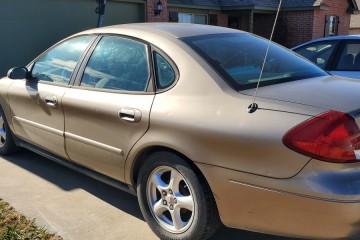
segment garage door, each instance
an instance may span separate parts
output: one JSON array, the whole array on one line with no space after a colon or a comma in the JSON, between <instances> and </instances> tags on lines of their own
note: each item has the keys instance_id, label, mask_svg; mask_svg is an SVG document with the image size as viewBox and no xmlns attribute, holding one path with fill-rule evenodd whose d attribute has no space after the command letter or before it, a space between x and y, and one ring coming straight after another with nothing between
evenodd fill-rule
<instances>
[{"instance_id":1,"label":"garage door","mask_svg":"<svg viewBox=\"0 0 360 240\"><path fill-rule=\"evenodd\" d=\"M16 66L24 66L35 57L47 48L63 38L80 31L87 29L96 27L98 16L95 12L97 5L95 0L30 0L1 0L0 17L0 30L1 34L0 43L0 77L4 76L9 68ZM105 12L104 25L109 25L134 22L141 22L145 21L145 3L138 0L136 2L126 1L108 1Z\"/></svg>"}]
</instances>

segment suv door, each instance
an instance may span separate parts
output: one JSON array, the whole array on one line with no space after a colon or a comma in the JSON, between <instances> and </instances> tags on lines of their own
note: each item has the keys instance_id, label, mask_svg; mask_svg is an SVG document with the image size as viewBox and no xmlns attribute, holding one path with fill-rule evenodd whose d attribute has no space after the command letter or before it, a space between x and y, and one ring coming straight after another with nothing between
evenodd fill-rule
<instances>
[{"instance_id":1,"label":"suv door","mask_svg":"<svg viewBox=\"0 0 360 240\"><path fill-rule=\"evenodd\" d=\"M69 89L63 98L63 103L65 118L65 141L67 153L72 161L118 180L124 181L124 166L126 157L134 144L145 134L149 125L149 116L154 96L153 91L147 91L150 82L151 76L148 46L140 41L117 36L103 36L99 41L88 60L82 68L84 73L79 75L77 81L79 86Z\"/></svg>"},{"instance_id":2,"label":"suv door","mask_svg":"<svg viewBox=\"0 0 360 240\"><path fill-rule=\"evenodd\" d=\"M17 80L9 87L9 100L11 108L13 125L16 135L24 140L44 149L65 158L68 158L64 146L64 119L62 105L62 98L68 87L75 68L81 56L93 38L93 36L82 36L67 40L57 45L46 52L37 59L32 65L31 74L33 79L25 80Z\"/></svg>"}]
</instances>

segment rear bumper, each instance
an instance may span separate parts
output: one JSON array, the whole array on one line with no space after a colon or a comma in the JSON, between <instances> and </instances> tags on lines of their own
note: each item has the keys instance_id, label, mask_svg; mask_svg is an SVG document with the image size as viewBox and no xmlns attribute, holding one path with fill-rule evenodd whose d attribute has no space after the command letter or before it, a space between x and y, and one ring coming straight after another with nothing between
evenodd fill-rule
<instances>
[{"instance_id":1,"label":"rear bumper","mask_svg":"<svg viewBox=\"0 0 360 240\"><path fill-rule=\"evenodd\" d=\"M313 239L318 238L334 239L355 237L360 235L360 169L347 167L337 164L330 164L312 160L298 175L290 179L273 179L208 165L197 164L207 179L214 194L221 220L226 226L271 234Z\"/></svg>"}]
</instances>

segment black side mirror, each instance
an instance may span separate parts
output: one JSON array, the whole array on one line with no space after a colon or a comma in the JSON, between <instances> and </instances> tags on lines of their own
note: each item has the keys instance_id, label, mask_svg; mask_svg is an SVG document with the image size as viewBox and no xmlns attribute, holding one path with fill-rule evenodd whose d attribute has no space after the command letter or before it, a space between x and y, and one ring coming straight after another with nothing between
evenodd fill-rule
<instances>
[{"instance_id":1,"label":"black side mirror","mask_svg":"<svg viewBox=\"0 0 360 240\"><path fill-rule=\"evenodd\" d=\"M25 67L17 67L10 69L7 74L7 77L11 79L24 79L28 77L29 73L28 69Z\"/></svg>"}]
</instances>

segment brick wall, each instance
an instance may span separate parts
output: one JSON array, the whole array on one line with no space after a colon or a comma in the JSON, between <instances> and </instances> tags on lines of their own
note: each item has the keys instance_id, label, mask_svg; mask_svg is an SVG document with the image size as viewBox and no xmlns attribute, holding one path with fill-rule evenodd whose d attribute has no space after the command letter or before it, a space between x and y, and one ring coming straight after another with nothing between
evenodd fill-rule
<instances>
[{"instance_id":1,"label":"brick wall","mask_svg":"<svg viewBox=\"0 0 360 240\"><path fill-rule=\"evenodd\" d=\"M275 14L269 14L255 13L253 19L253 33L256 34L265 38L270 38L271 33L273 26L275 18Z\"/></svg>"},{"instance_id":2,"label":"brick wall","mask_svg":"<svg viewBox=\"0 0 360 240\"><path fill-rule=\"evenodd\" d=\"M324 37L325 24L326 16L338 16L340 22L338 26L338 35L347 35L349 34L350 26L350 21L351 15L347 13L346 12L349 6L349 5L348 1L342 0L324 0L324 2L323 2L326 7L326 9L320 10L315 10L314 13L314 17L313 34L312 38L314 39Z\"/></svg>"},{"instance_id":3,"label":"brick wall","mask_svg":"<svg viewBox=\"0 0 360 240\"><path fill-rule=\"evenodd\" d=\"M220 26L224 27L228 27L228 15L223 13L220 11L211 10L210 13L211 14L216 14L217 16L217 25Z\"/></svg>"},{"instance_id":4,"label":"brick wall","mask_svg":"<svg viewBox=\"0 0 360 240\"><path fill-rule=\"evenodd\" d=\"M278 26L276 30L277 42L289 48L311 40L312 40L313 25L314 15L314 11L308 10L310 11L292 11L282 12L279 17Z\"/></svg>"},{"instance_id":5,"label":"brick wall","mask_svg":"<svg viewBox=\"0 0 360 240\"><path fill-rule=\"evenodd\" d=\"M160 15L155 16L154 12L156 8L158 1L159 0L147 0L146 3L146 21L149 22L167 22L169 21L169 17L167 4L167 0L161 0L163 6L163 10L160 14Z\"/></svg>"}]
</instances>

